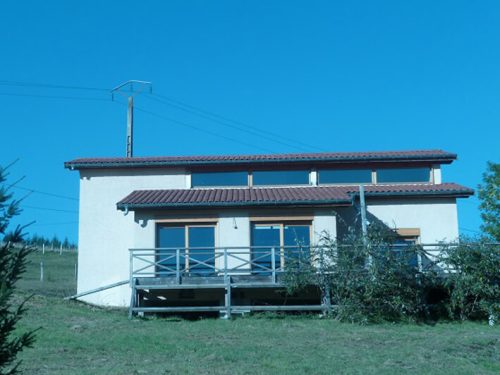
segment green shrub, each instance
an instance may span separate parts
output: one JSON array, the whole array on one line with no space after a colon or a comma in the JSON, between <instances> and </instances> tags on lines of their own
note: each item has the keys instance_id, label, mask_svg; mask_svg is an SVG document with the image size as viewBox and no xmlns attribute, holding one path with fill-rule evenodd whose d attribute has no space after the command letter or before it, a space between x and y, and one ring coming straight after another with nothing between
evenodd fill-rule
<instances>
[{"instance_id":1,"label":"green shrub","mask_svg":"<svg viewBox=\"0 0 500 375\"><path fill-rule=\"evenodd\" d=\"M321 289L325 299L330 300L333 306L332 313L337 320L364 323L382 321L416 321L428 315L428 309L425 301L428 288L435 283L436 276L432 269L422 272L417 261L423 250L417 246L407 246L394 249L394 238L385 231L372 228L367 239L351 234L346 241L338 243L327 235L323 235L319 247L314 252L312 261L296 261L296 265L287 267L285 282L290 294L309 285L317 285Z\"/></svg>"},{"instance_id":2,"label":"green shrub","mask_svg":"<svg viewBox=\"0 0 500 375\"><path fill-rule=\"evenodd\" d=\"M448 309L451 318L463 320L474 318L489 318L495 320L500 314L500 245L488 243L484 239L473 241L469 239L463 239L458 246L443 246L441 250L440 259L449 269L449 273L445 279L445 284L449 290L450 298Z\"/></svg>"}]
</instances>

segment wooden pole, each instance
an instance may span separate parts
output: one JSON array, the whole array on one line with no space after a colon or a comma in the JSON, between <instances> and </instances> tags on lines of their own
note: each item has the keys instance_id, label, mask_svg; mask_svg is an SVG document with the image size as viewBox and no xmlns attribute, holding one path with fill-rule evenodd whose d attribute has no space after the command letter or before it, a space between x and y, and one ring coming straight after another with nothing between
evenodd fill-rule
<instances>
[{"instance_id":1,"label":"wooden pole","mask_svg":"<svg viewBox=\"0 0 500 375\"><path fill-rule=\"evenodd\" d=\"M43 282L44 280L44 265L42 260L40 263L40 281Z\"/></svg>"},{"instance_id":2,"label":"wooden pole","mask_svg":"<svg viewBox=\"0 0 500 375\"><path fill-rule=\"evenodd\" d=\"M126 157L133 157L133 104L133 96L128 97L128 103L127 124L127 138L126 153Z\"/></svg>"}]
</instances>

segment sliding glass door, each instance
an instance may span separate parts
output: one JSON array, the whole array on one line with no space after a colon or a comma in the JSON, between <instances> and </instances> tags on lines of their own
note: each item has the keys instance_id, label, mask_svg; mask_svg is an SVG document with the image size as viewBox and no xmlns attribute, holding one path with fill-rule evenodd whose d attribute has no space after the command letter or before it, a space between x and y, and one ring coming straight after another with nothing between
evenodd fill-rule
<instances>
[{"instance_id":1,"label":"sliding glass door","mask_svg":"<svg viewBox=\"0 0 500 375\"><path fill-rule=\"evenodd\" d=\"M157 272L161 275L170 275L174 273L177 268L177 260L176 251L179 250L179 269L182 271L189 271L190 274L205 274L214 272L215 242L215 225L211 224L193 224L167 225L159 224L157 230L157 245L160 249L157 255Z\"/></svg>"},{"instance_id":2,"label":"sliding glass door","mask_svg":"<svg viewBox=\"0 0 500 375\"><path fill-rule=\"evenodd\" d=\"M272 249L274 248L275 259L274 260L276 269L285 266L287 260L298 259L304 260L309 259L310 249L310 236L311 227L310 223L253 223L251 236L253 272L258 273L265 273L272 268Z\"/></svg>"}]
</instances>

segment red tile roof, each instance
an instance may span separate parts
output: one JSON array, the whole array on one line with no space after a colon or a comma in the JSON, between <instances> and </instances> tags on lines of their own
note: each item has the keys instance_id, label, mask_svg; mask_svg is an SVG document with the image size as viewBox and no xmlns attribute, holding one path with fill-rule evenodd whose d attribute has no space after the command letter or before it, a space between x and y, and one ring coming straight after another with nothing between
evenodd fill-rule
<instances>
[{"instance_id":1,"label":"red tile roof","mask_svg":"<svg viewBox=\"0 0 500 375\"><path fill-rule=\"evenodd\" d=\"M407 161L427 161L443 163L450 163L456 159L456 155L442 150L416 150L410 151L368 152L349 152L281 154L243 155L203 156L181 156L114 158L81 158L66 162L64 167L72 169L99 168L157 167L173 167L199 165L223 165L253 164L298 163L310 162L323 163L368 162Z\"/></svg>"},{"instance_id":2,"label":"red tile roof","mask_svg":"<svg viewBox=\"0 0 500 375\"><path fill-rule=\"evenodd\" d=\"M183 189L157 190L140 190L134 191L116 204L119 209L156 208L220 207L257 206L266 206L347 205L351 204L359 188L355 186L320 186L318 187L289 187L267 188ZM453 183L444 184L380 185L370 185L365 187L366 197L383 196L387 197L408 196L438 196L465 197L473 194L473 190Z\"/></svg>"}]
</instances>

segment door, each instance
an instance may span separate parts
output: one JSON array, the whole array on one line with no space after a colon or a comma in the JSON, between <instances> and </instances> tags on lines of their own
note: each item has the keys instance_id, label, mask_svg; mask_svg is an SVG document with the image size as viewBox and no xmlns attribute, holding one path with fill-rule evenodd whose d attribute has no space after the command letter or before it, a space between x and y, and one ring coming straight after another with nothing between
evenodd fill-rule
<instances>
[{"instance_id":1,"label":"door","mask_svg":"<svg viewBox=\"0 0 500 375\"><path fill-rule=\"evenodd\" d=\"M253 272L258 273L268 272L272 267L272 248L274 248L275 254L275 268L278 269L284 267L288 259L299 259L304 260L310 257L310 236L311 227L310 223L254 223L252 226L251 240L252 246L252 254Z\"/></svg>"},{"instance_id":2,"label":"door","mask_svg":"<svg viewBox=\"0 0 500 375\"><path fill-rule=\"evenodd\" d=\"M193 274L206 274L214 271L215 257L215 225L211 224L173 224L169 225L159 224L157 231L157 246L159 249L156 256L157 268L157 272L160 276L173 275L177 268L177 260L176 252L179 251L179 271L187 271Z\"/></svg>"}]
</instances>

